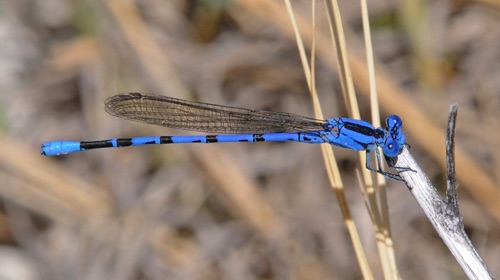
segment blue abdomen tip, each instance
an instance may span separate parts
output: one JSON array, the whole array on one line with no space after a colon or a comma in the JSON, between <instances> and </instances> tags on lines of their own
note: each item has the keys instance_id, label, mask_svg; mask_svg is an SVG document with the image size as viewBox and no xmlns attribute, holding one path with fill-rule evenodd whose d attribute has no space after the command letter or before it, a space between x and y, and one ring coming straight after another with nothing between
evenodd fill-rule
<instances>
[{"instance_id":1,"label":"blue abdomen tip","mask_svg":"<svg viewBox=\"0 0 500 280\"><path fill-rule=\"evenodd\" d=\"M42 144L41 149L41 154L47 156L52 156L70 153L73 152L80 151L80 142L68 141L54 141L50 142L46 142Z\"/></svg>"}]
</instances>

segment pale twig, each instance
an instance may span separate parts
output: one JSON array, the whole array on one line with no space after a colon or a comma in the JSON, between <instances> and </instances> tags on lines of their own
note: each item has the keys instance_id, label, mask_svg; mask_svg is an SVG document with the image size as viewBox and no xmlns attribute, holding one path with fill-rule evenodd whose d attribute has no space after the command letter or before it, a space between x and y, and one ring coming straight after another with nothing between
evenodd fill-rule
<instances>
[{"instance_id":1,"label":"pale twig","mask_svg":"<svg viewBox=\"0 0 500 280\"><path fill-rule=\"evenodd\" d=\"M391 165L398 170L399 175L404 179L410 191L444 242L456 259L469 279L493 279L485 264L477 253L466 233L462 221L462 216L459 212L457 194L457 185L455 177L454 148L454 134L455 122L457 111L457 104L451 105L446 144L447 148L447 178L448 182L447 191L447 200L445 201L437 191L424 172L415 161L406 147L403 151L396 159L388 160Z\"/></svg>"}]
</instances>

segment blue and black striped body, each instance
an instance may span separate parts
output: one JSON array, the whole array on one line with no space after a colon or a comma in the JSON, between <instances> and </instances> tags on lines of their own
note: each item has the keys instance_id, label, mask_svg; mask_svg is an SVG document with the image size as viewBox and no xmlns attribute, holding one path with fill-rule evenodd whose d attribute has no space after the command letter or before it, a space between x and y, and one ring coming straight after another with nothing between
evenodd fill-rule
<instances>
[{"instance_id":1,"label":"blue and black striped body","mask_svg":"<svg viewBox=\"0 0 500 280\"><path fill-rule=\"evenodd\" d=\"M197 143L217 143L240 142L283 142L287 141L294 142L319 143L324 143L324 141L319 133L313 132L299 132L295 133L279 133L257 134L244 134L198 135L176 136L156 136L125 138L118 138L106 140L94 141L84 141L80 142L72 141L53 141L42 144L42 154L48 156L64 154L98 148L114 148L155 144L174 144Z\"/></svg>"},{"instance_id":2,"label":"blue and black striped body","mask_svg":"<svg viewBox=\"0 0 500 280\"><path fill-rule=\"evenodd\" d=\"M197 102L188 101L162 96L147 95L138 93L131 93L113 96L105 101L105 110L112 115L126 119L175 128L217 133L224 133L215 135L159 136L124 138L118 138L106 140L77 142L73 141L55 141L42 143L41 155L52 156L100 148L113 148L157 144L206 143L245 142L285 142L326 143L358 151L367 150L367 168L373 170L369 163L369 152L375 150L380 167L380 156L378 147L382 148L385 156L394 157L399 154L405 143L401 119L395 115L389 116L386 121L386 129L375 128L369 123L365 121L346 118L335 118L324 120L319 120L289 113L255 110ZM389 177L388 173L380 169L375 170Z\"/></svg>"}]
</instances>

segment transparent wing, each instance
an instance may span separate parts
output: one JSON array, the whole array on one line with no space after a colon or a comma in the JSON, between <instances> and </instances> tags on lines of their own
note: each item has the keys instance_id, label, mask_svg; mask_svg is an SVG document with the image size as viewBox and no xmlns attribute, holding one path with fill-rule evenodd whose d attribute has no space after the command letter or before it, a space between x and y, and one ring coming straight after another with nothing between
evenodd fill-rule
<instances>
[{"instance_id":1,"label":"transparent wing","mask_svg":"<svg viewBox=\"0 0 500 280\"><path fill-rule=\"evenodd\" d=\"M213 133L224 133L228 134L243 133L295 132L321 130L326 129L326 121L288 113L249 109L183 100L166 96L152 95L137 93L129 93L112 96L105 101L105 110L110 114L125 119L173 128Z\"/></svg>"}]
</instances>

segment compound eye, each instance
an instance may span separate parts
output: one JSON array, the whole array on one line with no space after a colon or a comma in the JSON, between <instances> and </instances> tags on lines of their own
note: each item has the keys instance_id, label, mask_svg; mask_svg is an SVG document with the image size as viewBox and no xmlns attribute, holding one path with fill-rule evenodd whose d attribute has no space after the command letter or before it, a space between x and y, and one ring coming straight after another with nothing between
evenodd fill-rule
<instances>
[{"instance_id":1,"label":"compound eye","mask_svg":"<svg viewBox=\"0 0 500 280\"><path fill-rule=\"evenodd\" d=\"M386 120L386 124L388 128L399 127L403 126L402 125L402 121L400 117L396 115L390 115Z\"/></svg>"},{"instance_id":2,"label":"compound eye","mask_svg":"<svg viewBox=\"0 0 500 280\"><path fill-rule=\"evenodd\" d=\"M383 148L384 155L388 157L394 157L398 155L400 151L400 146L397 142L390 139L387 139L387 140Z\"/></svg>"}]
</instances>

